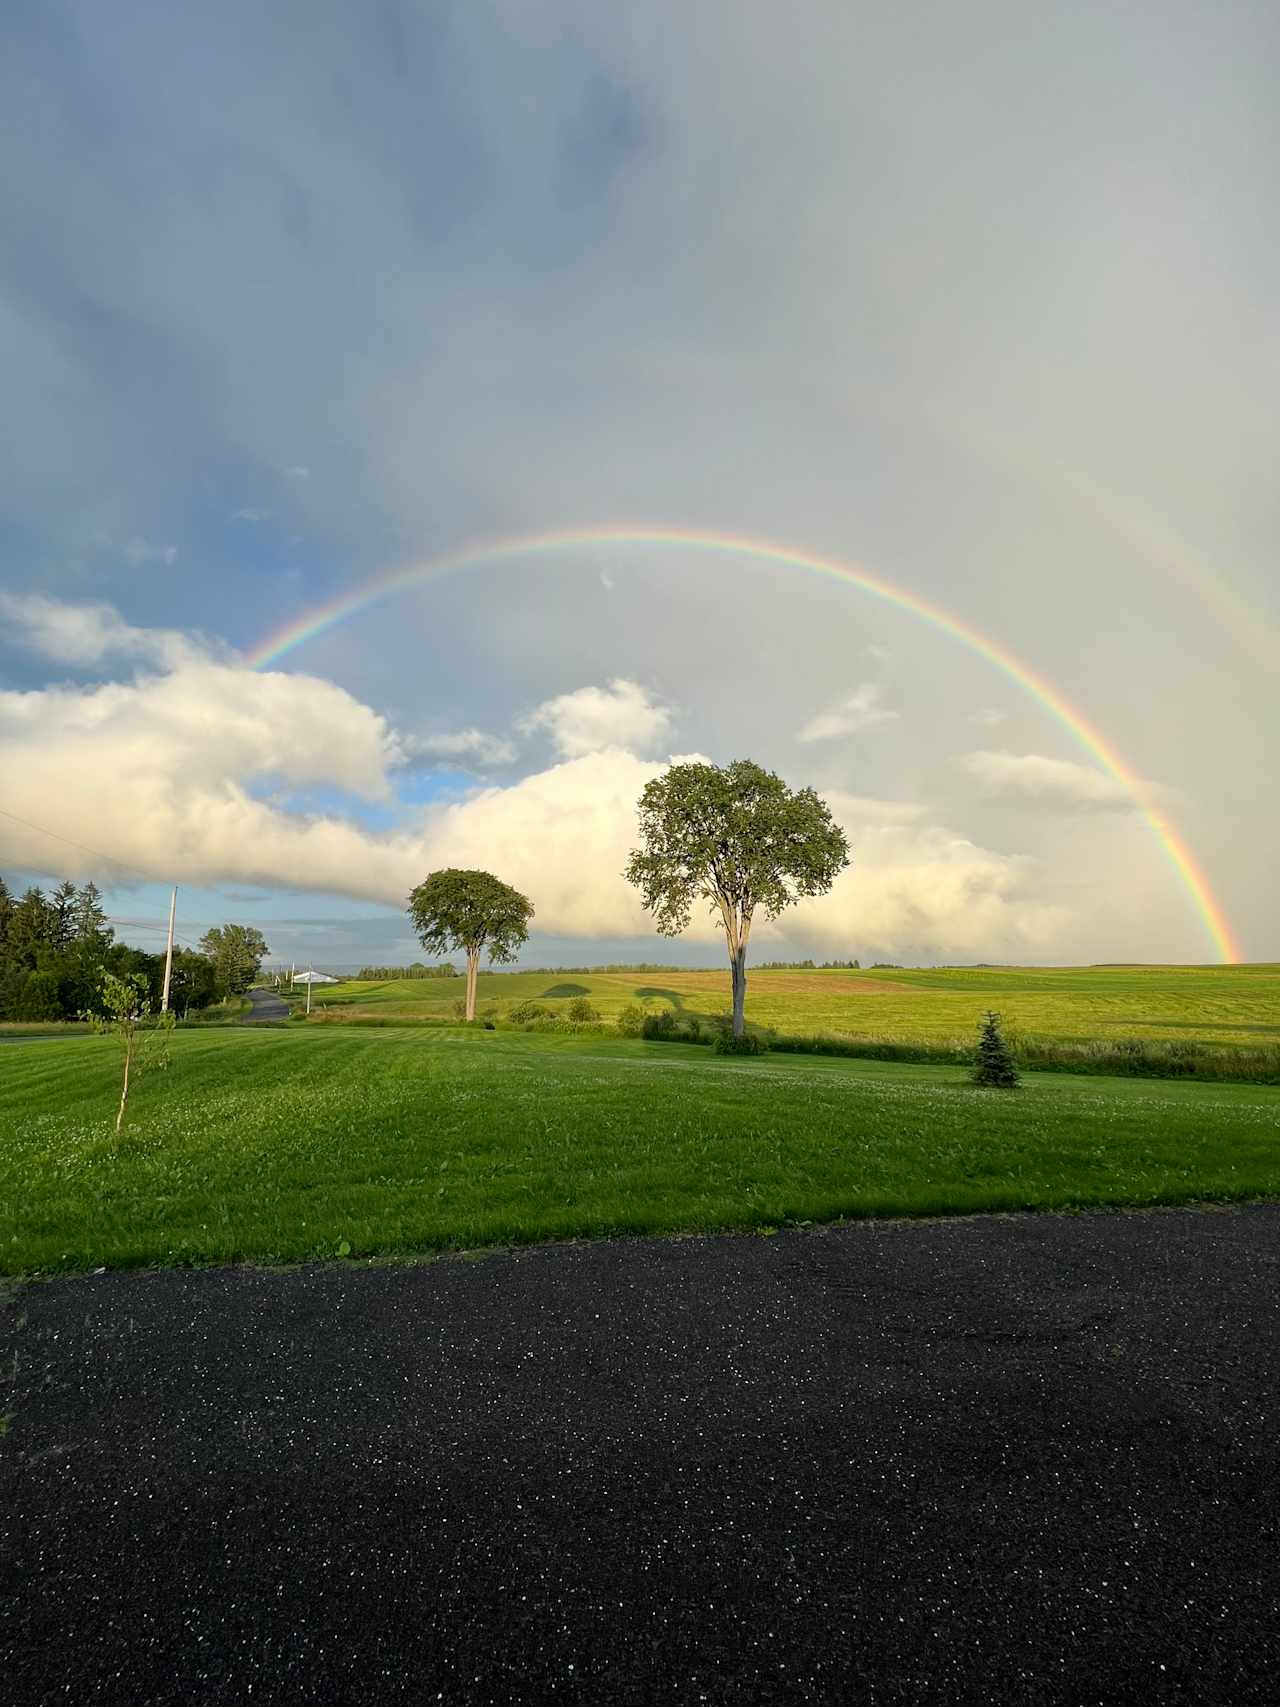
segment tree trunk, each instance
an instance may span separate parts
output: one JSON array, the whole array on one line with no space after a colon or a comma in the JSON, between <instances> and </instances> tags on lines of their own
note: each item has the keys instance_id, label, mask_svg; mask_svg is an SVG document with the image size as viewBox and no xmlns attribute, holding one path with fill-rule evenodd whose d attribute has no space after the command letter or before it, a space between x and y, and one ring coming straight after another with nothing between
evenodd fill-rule
<instances>
[{"instance_id":1,"label":"tree trunk","mask_svg":"<svg viewBox=\"0 0 1280 1707\"><path fill-rule=\"evenodd\" d=\"M746 948L745 943L740 945L731 957L731 968L733 1003L732 1028L734 1037L743 1037L745 1028L744 1013L746 986L746 975L745 964Z\"/></svg>"},{"instance_id":2,"label":"tree trunk","mask_svg":"<svg viewBox=\"0 0 1280 1707\"><path fill-rule=\"evenodd\" d=\"M469 1023L475 1019L476 985L479 955L479 947L467 951L468 968L467 973L466 1002L466 1019Z\"/></svg>"},{"instance_id":3,"label":"tree trunk","mask_svg":"<svg viewBox=\"0 0 1280 1707\"><path fill-rule=\"evenodd\" d=\"M125 1043L125 1053L122 1090L115 1127L116 1135L120 1134L126 1107L129 1090L129 1079L133 1038L131 1033L127 1033Z\"/></svg>"}]
</instances>

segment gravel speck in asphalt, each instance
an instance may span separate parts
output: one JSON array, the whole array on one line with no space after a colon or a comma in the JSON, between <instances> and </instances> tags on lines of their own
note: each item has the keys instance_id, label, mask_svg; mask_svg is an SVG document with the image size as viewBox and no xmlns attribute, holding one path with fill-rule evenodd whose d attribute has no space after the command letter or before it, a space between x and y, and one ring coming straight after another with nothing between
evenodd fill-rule
<instances>
[{"instance_id":1,"label":"gravel speck in asphalt","mask_svg":"<svg viewBox=\"0 0 1280 1707\"><path fill-rule=\"evenodd\" d=\"M1241 1208L859 1224L785 1234L568 1245L417 1265L91 1275L21 1287L0 1316L0 1670L6 1702L453 1702L1272 1702L1280 1656L1277 1554L1280 1358L1276 1297L1280 1205Z\"/></svg>"}]
</instances>

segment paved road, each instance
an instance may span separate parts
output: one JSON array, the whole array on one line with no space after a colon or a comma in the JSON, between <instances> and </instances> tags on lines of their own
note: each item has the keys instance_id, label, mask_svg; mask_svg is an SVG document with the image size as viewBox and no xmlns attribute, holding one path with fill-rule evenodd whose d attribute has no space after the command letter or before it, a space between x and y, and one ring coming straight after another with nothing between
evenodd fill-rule
<instances>
[{"instance_id":1,"label":"paved road","mask_svg":"<svg viewBox=\"0 0 1280 1707\"><path fill-rule=\"evenodd\" d=\"M249 1024L286 1020L289 1016L289 1005L280 997L274 993L262 988L254 988L247 993L253 1009L240 1023Z\"/></svg>"},{"instance_id":2,"label":"paved road","mask_svg":"<svg viewBox=\"0 0 1280 1707\"><path fill-rule=\"evenodd\" d=\"M578 1244L416 1266L109 1274L27 1286L0 1316L0 1408L12 1417L0 1450L0 1669L6 1702L422 1702L1257 1703L1275 1700L1280 1411L1280 1205L1221 1210L869 1224L781 1235Z\"/></svg>"}]
</instances>

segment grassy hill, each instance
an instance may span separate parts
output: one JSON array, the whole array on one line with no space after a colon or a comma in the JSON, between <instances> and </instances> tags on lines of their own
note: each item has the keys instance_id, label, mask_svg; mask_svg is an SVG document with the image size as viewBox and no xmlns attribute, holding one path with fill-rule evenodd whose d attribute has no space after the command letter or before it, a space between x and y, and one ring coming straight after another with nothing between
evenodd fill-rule
<instances>
[{"instance_id":1,"label":"grassy hill","mask_svg":"<svg viewBox=\"0 0 1280 1707\"><path fill-rule=\"evenodd\" d=\"M979 1091L960 1069L793 1056L730 1061L690 1046L466 1028L324 1026L180 1031L170 1068L138 1084L121 1141L111 1136L120 1060L111 1038L5 1045L0 1083L0 1273L345 1255L383 1256L567 1237L756 1228L845 1217L1228 1200L1280 1194L1280 1088L1032 1076L1019 1092Z\"/></svg>"},{"instance_id":2,"label":"grassy hill","mask_svg":"<svg viewBox=\"0 0 1280 1707\"><path fill-rule=\"evenodd\" d=\"M748 1022L787 1034L820 1033L885 1042L970 1043L981 1012L994 1006L1016 1038L1078 1044L1129 1039L1196 1042L1224 1046L1280 1046L1280 966L1184 967L1001 968L841 971L749 971ZM501 1018L518 1004L533 1001L561 1011L575 995L586 995L607 1019L630 1003L710 1019L730 1008L728 967L723 971L549 973L545 972L481 973L478 995L480 1009ZM314 1012L350 1020L449 1020L464 988L462 978L376 982L349 981L313 991Z\"/></svg>"}]
</instances>

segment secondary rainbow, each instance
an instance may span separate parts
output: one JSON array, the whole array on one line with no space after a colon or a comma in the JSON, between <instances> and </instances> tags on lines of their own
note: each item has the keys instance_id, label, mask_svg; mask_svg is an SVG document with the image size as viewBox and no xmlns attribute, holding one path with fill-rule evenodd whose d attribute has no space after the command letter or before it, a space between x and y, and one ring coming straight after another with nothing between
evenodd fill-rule
<instances>
[{"instance_id":1,"label":"secondary rainbow","mask_svg":"<svg viewBox=\"0 0 1280 1707\"><path fill-rule=\"evenodd\" d=\"M699 530L634 526L558 532L477 542L419 564L385 570L273 631L247 653L248 663L258 669L273 665L289 653L355 615L433 578L507 560L602 547L673 547L725 556L743 556L830 577L919 617L990 662L1050 713L1100 766L1130 792L1193 902L1219 959L1236 964L1242 957L1232 926L1186 842L1140 778L1118 752L1054 686L1000 643L939 605L857 564L760 538Z\"/></svg>"}]
</instances>

